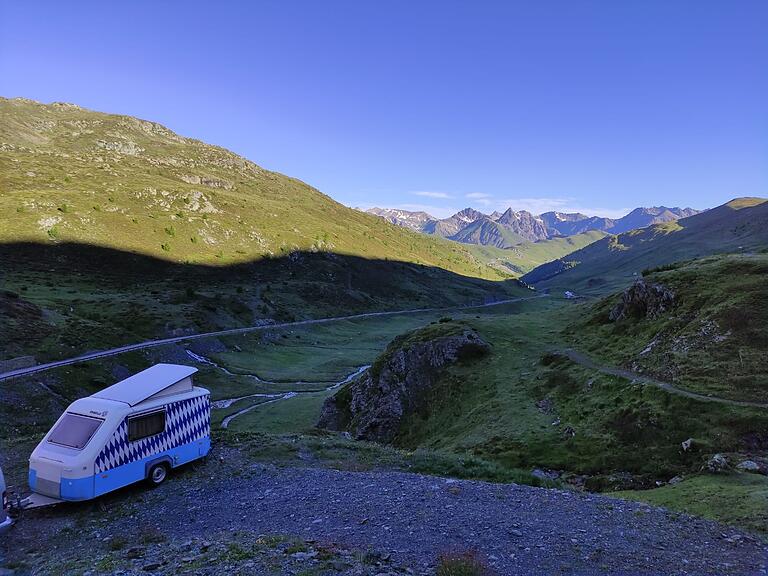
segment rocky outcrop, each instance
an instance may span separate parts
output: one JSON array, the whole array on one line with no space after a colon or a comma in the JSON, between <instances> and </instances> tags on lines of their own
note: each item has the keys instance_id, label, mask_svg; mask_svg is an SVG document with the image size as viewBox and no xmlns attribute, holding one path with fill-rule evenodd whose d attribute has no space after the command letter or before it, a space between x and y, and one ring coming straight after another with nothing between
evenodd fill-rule
<instances>
[{"instance_id":1,"label":"rocky outcrop","mask_svg":"<svg viewBox=\"0 0 768 576\"><path fill-rule=\"evenodd\" d=\"M670 310L675 305L675 296L672 291L660 284L649 284L642 279L638 279L632 286L624 290L620 302L613 307L609 314L609 320L617 321L629 318L646 318L653 319Z\"/></svg>"},{"instance_id":2,"label":"rocky outcrop","mask_svg":"<svg viewBox=\"0 0 768 576\"><path fill-rule=\"evenodd\" d=\"M490 346L469 328L461 328L448 335L438 333L432 338L433 326L396 339L363 377L341 389L324 403L318 427L349 432L354 438L389 443L396 438L403 419L421 407L443 369L454 362L483 355L489 352Z\"/></svg>"},{"instance_id":3,"label":"rocky outcrop","mask_svg":"<svg viewBox=\"0 0 768 576\"><path fill-rule=\"evenodd\" d=\"M533 242L547 239L551 237L544 222L538 217L524 210L518 211L513 211L510 207L500 216L496 222L504 226L525 239Z\"/></svg>"},{"instance_id":4,"label":"rocky outcrop","mask_svg":"<svg viewBox=\"0 0 768 576\"><path fill-rule=\"evenodd\" d=\"M744 460L737 465L736 468L738 471L752 473L757 474L768 475L768 465L762 461L758 462L753 460Z\"/></svg>"},{"instance_id":5,"label":"rocky outcrop","mask_svg":"<svg viewBox=\"0 0 768 576\"><path fill-rule=\"evenodd\" d=\"M205 176L193 175L181 175L180 179L189 184L200 185L216 188L231 190L233 186L231 182L223 179Z\"/></svg>"},{"instance_id":6,"label":"rocky outcrop","mask_svg":"<svg viewBox=\"0 0 768 576\"><path fill-rule=\"evenodd\" d=\"M723 454L718 453L712 456L707 462L704 467L705 470L709 472L716 473L724 472L730 469L730 464L727 457Z\"/></svg>"}]
</instances>

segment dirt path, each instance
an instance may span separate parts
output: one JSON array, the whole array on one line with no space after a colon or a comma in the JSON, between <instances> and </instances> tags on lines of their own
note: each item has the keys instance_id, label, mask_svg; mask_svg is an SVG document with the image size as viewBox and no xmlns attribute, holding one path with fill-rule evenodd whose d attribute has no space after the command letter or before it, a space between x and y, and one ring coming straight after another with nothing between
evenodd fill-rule
<instances>
[{"instance_id":1,"label":"dirt path","mask_svg":"<svg viewBox=\"0 0 768 576\"><path fill-rule=\"evenodd\" d=\"M133 351L202 338L241 334L249 332L328 323L338 321L419 313L486 308L516 302L546 297L547 293L534 296L507 299L479 305L470 305L436 308L426 308L392 311L376 312L276 324L268 324L174 337L147 341L123 346L107 350L90 352L71 358L6 372L0 374L0 381L32 374L59 367Z\"/></svg>"},{"instance_id":2,"label":"dirt path","mask_svg":"<svg viewBox=\"0 0 768 576\"><path fill-rule=\"evenodd\" d=\"M127 539L124 549L111 554L110 573L119 567L131 574L149 573L160 574L176 573L157 564L153 570L142 557L148 544L136 541L143 530L154 529L169 545L214 537L221 533L286 534L317 542L332 542L363 551L374 551L414 570L415 574L432 574L439 553L475 548L500 575L560 574L583 575L730 575L765 574L768 549L763 541L721 525L642 504L590 494L517 485L455 480L401 472L350 472L319 468L280 467L249 462L234 449L222 449L188 474L176 474L155 491L137 486L100 499L101 504L73 504L26 515L0 545L8 561L34 560L41 575L75 557L95 560L110 550L108 542L117 536ZM35 558L28 555L28 548L39 549L39 542L57 542ZM161 552L155 554L171 564L175 559Z\"/></svg>"},{"instance_id":3,"label":"dirt path","mask_svg":"<svg viewBox=\"0 0 768 576\"><path fill-rule=\"evenodd\" d=\"M584 353L571 349L556 350L556 353L567 356L571 360L587 368L596 370L604 373L655 386L668 392L701 401L718 403L732 406L761 408L768 409L768 404L755 402L734 400L701 394L677 387L673 384L641 374L624 369L600 364Z\"/></svg>"}]
</instances>

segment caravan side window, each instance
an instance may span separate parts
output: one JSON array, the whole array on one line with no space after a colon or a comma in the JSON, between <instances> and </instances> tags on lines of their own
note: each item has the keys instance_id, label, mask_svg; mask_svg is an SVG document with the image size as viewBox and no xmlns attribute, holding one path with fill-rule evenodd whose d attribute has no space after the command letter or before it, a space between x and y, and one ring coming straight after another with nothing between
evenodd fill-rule
<instances>
[{"instance_id":1,"label":"caravan side window","mask_svg":"<svg viewBox=\"0 0 768 576\"><path fill-rule=\"evenodd\" d=\"M128 419L128 440L132 442L138 440L161 433L165 430L166 412L162 410L143 415L134 417Z\"/></svg>"}]
</instances>

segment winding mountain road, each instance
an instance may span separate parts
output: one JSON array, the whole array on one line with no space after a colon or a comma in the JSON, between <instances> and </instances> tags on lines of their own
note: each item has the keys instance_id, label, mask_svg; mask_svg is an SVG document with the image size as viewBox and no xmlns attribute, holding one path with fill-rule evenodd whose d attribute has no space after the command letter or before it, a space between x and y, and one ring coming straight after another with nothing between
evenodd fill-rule
<instances>
[{"instance_id":1,"label":"winding mountain road","mask_svg":"<svg viewBox=\"0 0 768 576\"><path fill-rule=\"evenodd\" d=\"M59 367L116 355L128 352L180 342L203 338L241 334L249 332L328 323L345 320L433 312L486 308L516 302L530 300L547 296L547 294L540 294L535 296L506 299L478 305L470 305L390 311L364 313L360 314L307 320L276 324L266 324L202 333L145 341L105 350L86 353L72 358L66 359L0 373L0 381L33 374Z\"/></svg>"},{"instance_id":2,"label":"winding mountain road","mask_svg":"<svg viewBox=\"0 0 768 576\"><path fill-rule=\"evenodd\" d=\"M768 404L748 401L741 401L706 395L680 388L673 384L638 373L619 368L601 364L597 362L584 353L571 349L556 350L556 352L585 367L607 374L655 386L667 392L683 396L700 401L711 402L740 407L750 407L768 409Z\"/></svg>"}]
</instances>

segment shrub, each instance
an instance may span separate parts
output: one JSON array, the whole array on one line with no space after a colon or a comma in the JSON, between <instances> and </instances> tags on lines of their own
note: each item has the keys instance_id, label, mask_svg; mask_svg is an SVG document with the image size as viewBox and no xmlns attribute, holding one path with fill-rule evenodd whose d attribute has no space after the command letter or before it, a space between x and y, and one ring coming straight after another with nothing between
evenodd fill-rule
<instances>
[{"instance_id":1,"label":"shrub","mask_svg":"<svg viewBox=\"0 0 768 576\"><path fill-rule=\"evenodd\" d=\"M543 355L540 360L540 364L544 366L548 366L558 364L562 364L564 360L563 355L555 352L548 352Z\"/></svg>"},{"instance_id":2,"label":"shrub","mask_svg":"<svg viewBox=\"0 0 768 576\"><path fill-rule=\"evenodd\" d=\"M475 549L462 552L453 552L441 554L438 559L438 563L436 571L436 576L487 576L491 574L489 567L479 556Z\"/></svg>"},{"instance_id":3,"label":"shrub","mask_svg":"<svg viewBox=\"0 0 768 576\"><path fill-rule=\"evenodd\" d=\"M126 539L120 536L116 536L110 540L109 545L109 550L116 551L121 550L126 547L127 543Z\"/></svg>"},{"instance_id":4,"label":"shrub","mask_svg":"<svg viewBox=\"0 0 768 576\"><path fill-rule=\"evenodd\" d=\"M141 543L146 545L146 544L166 542L167 538L157 527L153 526L146 526L141 530L140 537Z\"/></svg>"},{"instance_id":5,"label":"shrub","mask_svg":"<svg viewBox=\"0 0 768 576\"><path fill-rule=\"evenodd\" d=\"M166 252L170 252L170 245L167 243L162 243L161 245L161 249Z\"/></svg>"}]
</instances>

